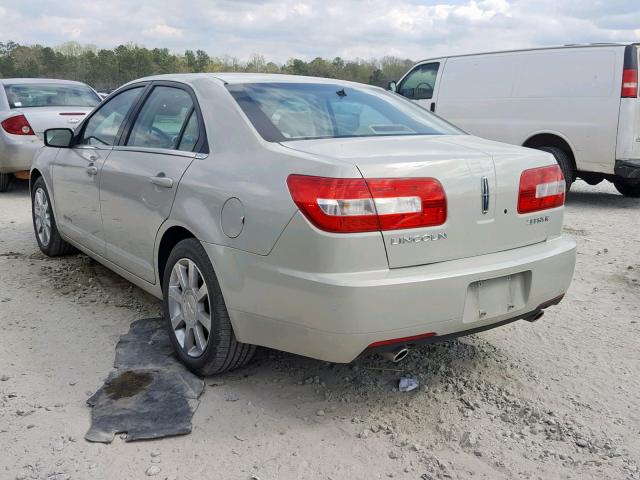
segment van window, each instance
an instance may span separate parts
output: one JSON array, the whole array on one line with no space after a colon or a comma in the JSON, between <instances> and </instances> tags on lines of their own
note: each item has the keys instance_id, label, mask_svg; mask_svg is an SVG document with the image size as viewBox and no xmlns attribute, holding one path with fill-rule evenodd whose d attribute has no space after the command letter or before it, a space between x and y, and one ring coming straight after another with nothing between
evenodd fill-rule
<instances>
[{"instance_id":1,"label":"van window","mask_svg":"<svg viewBox=\"0 0 640 480\"><path fill-rule=\"evenodd\" d=\"M400 94L412 100L427 99L432 99L439 68L439 62L419 65L412 70L403 80L400 84L397 90Z\"/></svg>"}]
</instances>

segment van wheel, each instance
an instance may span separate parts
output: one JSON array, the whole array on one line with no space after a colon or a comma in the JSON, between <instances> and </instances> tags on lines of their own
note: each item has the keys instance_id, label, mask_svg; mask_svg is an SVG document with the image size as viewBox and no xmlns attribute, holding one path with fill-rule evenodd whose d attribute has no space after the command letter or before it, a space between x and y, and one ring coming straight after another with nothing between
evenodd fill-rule
<instances>
[{"instance_id":1,"label":"van wheel","mask_svg":"<svg viewBox=\"0 0 640 480\"><path fill-rule=\"evenodd\" d=\"M13 179L13 175L9 173L0 173L0 192L7 192L9 189L11 185Z\"/></svg>"},{"instance_id":2,"label":"van wheel","mask_svg":"<svg viewBox=\"0 0 640 480\"><path fill-rule=\"evenodd\" d=\"M640 198L640 180L634 181L618 178L613 179L613 183L618 192L627 197Z\"/></svg>"},{"instance_id":3,"label":"van wheel","mask_svg":"<svg viewBox=\"0 0 640 480\"><path fill-rule=\"evenodd\" d=\"M35 181L31 192L32 204L32 217L35 235L40 250L46 255L52 257L74 253L76 250L72 245L63 240L59 233L52 209L50 199L46 185L42 177Z\"/></svg>"},{"instance_id":4,"label":"van wheel","mask_svg":"<svg viewBox=\"0 0 640 480\"><path fill-rule=\"evenodd\" d=\"M191 238L179 242L172 251L166 264L163 279L163 294L164 316L166 320L171 342L179 359L191 370L200 375L210 375L222 373L243 366L249 362L256 350L256 346L241 343L236 340L219 284L208 256L198 240Z\"/></svg>"},{"instance_id":5,"label":"van wheel","mask_svg":"<svg viewBox=\"0 0 640 480\"><path fill-rule=\"evenodd\" d=\"M563 150L557 147L550 147L544 146L542 147L538 147L539 150L548 152L552 154L555 158L562 171L565 178L566 186L566 191L568 192L572 184L576 178L576 173L571 160L568 154Z\"/></svg>"}]
</instances>

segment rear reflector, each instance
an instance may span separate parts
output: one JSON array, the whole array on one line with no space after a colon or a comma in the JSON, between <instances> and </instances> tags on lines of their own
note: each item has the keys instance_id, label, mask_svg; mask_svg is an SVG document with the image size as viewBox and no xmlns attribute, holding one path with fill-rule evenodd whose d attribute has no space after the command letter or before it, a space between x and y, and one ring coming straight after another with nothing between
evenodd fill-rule
<instances>
[{"instance_id":1,"label":"rear reflector","mask_svg":"<svg viewBox=\"0 0 640 480\"><path fill-rule=\"evenodd\" d=\"M398 179L351 179L290 175L286 181L294 201L301 211L314 225L323 230L338 233L348 233L415 228L442 225L446 220L447 210L445 193L440 183L432 178Z\"/></svg>"},{"instance_id":2,"label":"rear reflector","mask_svg":"<svg viewBox=\"0 0 640 480\"><path fill-rule=\"evenodd\" d=\"M638 94L638 72L636 68L632 68L630 69L624 69L623 74L621 96L623 98L637 98Z\"/></svg>"},{"instance_id":3,"label":"rear reflector","mask_svg":"<svg viewBox=\"0 0 640 480\"><path fill-rule=\"evenodd\" d=\"M31 127L29 123L24 115L15 115L17 116L10 117L1 122L2 127L7 133L15 135L34 135L33 129Z\"/></svg>"},{"instance_id":4,"label":"rear reflector","mask_svg":"<svg viewBox=\"0 0 640 480\"><path fill-rule=\"evenodd\" d=\"M564 204L566 186L564 177L560 168L557 164L549 166L531 169L524 171L521 175L519 188L518 209L518 214L529 213L561 206Z\"/></svg>"},{"instance_id":5,"label":"rear reflector","mask_svg":"<svg viewBox=\"0 0 640 480\"><path fill-rule=\"evenodd\" d=\"M427 338L431 337L436 336L436 332L430 332L428 333L412 336L393 339L375 342L370 344L368 348L372 348L396 344L404 344L413 342L421 340Z\"/></svg>"}]
</instances>

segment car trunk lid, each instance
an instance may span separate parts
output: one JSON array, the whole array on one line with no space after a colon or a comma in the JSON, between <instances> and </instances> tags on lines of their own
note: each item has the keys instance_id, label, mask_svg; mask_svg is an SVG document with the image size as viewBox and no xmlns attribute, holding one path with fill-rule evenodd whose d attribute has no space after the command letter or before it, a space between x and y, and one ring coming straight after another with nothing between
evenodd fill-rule
<instances>
[{"instance_id":1,"label":"car trunk lid","mask_svg":"<svg viewBox=\"0 0 640 480\"><path fill-rule=\"evenodd\" d=\"M64 107L32 107L15 109L15 113L22 113L27 119L33 130L39 138L43 138L43 134L46 129L53 128L71 128L73 131L92 109L89 107Z\"/></svg>"},{"instance_id":2,"label":"car trunk lid","mask_svg":"<svg viewBox=\"0 0 640 480\"><path fill-rule=\"evenodd\" d=\"M517 212L520 176L525 169L555 164L552 156L543 152L502 144L466 135L399 136L291 141L282 145L296 150L354 164L365 179L384 178L435 178L442 184L447 198L447 220L442 226L384 231L382 236L391 268L419 265L486 254L515 248L540 242L561 233L562 208L522 215Z\"/></svg>"}]
</instances>

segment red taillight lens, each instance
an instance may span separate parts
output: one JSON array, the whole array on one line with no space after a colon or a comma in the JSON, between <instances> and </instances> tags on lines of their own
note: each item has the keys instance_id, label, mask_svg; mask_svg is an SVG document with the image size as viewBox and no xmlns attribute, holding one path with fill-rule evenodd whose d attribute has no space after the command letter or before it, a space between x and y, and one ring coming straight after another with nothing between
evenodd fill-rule
<instances>
[{"instance_id":1,"label":"red taillight lens","mask_svg":"<svg viewBox=\"0 0 640 480\"><path fill-rule=\"evenodd\" d=\"M33 129L31 127L29 123L24 115L15 115L17 116L10 117L1 122L2 128L8 133L15 135L34 135Z\"/></svg>"},{"instance_id":2,"label":"red taillight lens","mask_svg":"<svg viewBox=\"0 0 640 480\"><path fill-rule=\"evenodd\" d=\"M523 172L520 179L518 205L518 213L523 214L558 207L564 205L566 183L562 171L558 165L552 165L552 166L530 169Z\"/></svg>"},{"instance_id":3,"label":"red taillight lens","mask_svg":"<svg viewBox=\"0 0 640 480\"><path fill-rule=\"evenodd\" d=\"M347 233L414 228L441 225L446 221L446 199L443 188L437 180L430 178L404 179L345 179L295 175L289 175L287 183L293 199L305 216L318 228L335 233Z\"/></svg>"},{"instance_id":4,"label":"red taillight lens","mask_svg":"<svg viewBox=\"0 0 640 480\"><path fill-rule=\"evenodd\" d=\"M341 233L375 231L379 229L378 220L373 205L371 195L364 179L343 179L319 177L296 175L290 175L287 180L288 187L294 201L307 218L320 229Z\"/></svg>"},{"instance_id":5,"label":"red taillight lens","mask_svg":"<svg viewBox=\"0 0 640 480\"><path fill-rule=\"evenodd\" d=\"M633 68L631 69L624 69L623 74L621 96L623 98L637 98L638 94L638 73L637 69Z\"/></svg>"},{"instance_id":6,"label":"red taillight lens","mask_svg":"<svg viewBox=\"0 0 640 480\"><path fill-rule=\"evenodd\" d=\"M381 230L392 230L436 226L441 225L446 221L447 213L447 206L445 193L439 181L432 178L418 178L414 179L374 179L366 180L375 203Z\"/></svg>"}]
</instances>

